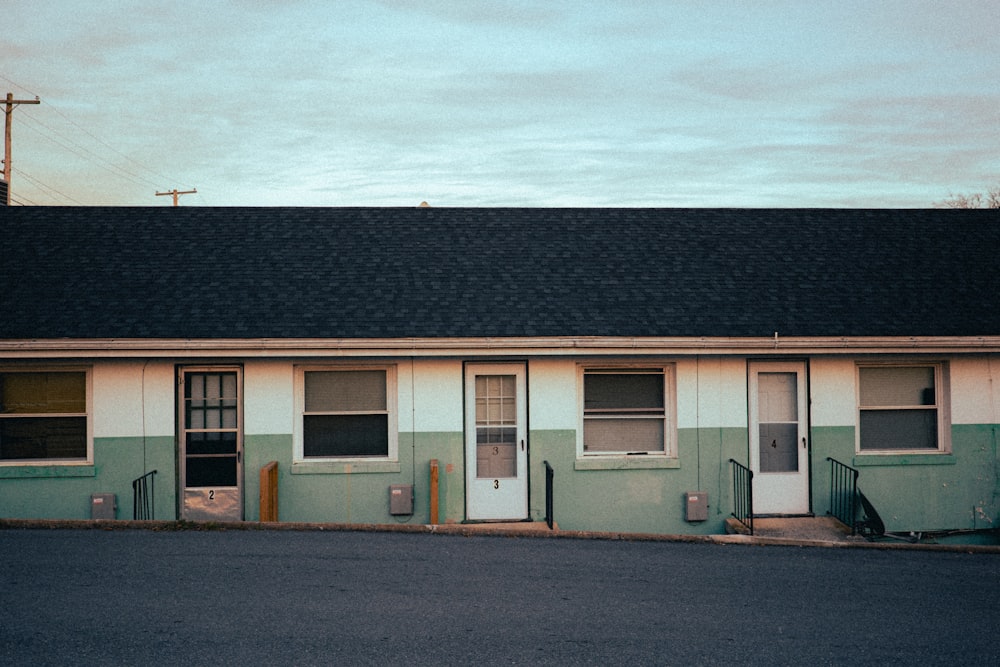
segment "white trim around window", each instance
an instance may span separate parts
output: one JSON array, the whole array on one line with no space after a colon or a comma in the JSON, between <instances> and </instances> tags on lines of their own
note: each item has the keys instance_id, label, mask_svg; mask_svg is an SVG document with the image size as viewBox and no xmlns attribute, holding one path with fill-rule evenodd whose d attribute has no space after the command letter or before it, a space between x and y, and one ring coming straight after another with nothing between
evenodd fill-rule
<instances>
[{"instance_id":1,"label":"white trim around window","mask_svg":"<svg viewBox=\"0 0 1000 667\"><path fill-rule=\"evenodd\" d=\"M897 362L858 362L856 369L857 426L856 433L856 453L860 455L939 454L951 453L948 367L944 362L901 361Z\"/></svg>"},{"instance_id":2,"label":"white trim around window","mask_svg":"<svg viewBox=\"0 0 1000 667\"><path fill-rule=\"evenodd\" d=\"M616 467L661 467L664 460L677 461L675 370L673 364L651 363L591 363L578 365L578 414L577 461L591 460L630 461L636 464Z\"/></svg>"},{"instance_id":3,"label":"white trim around window","mask_svg":"<svg viewBox=\"0 0 1000 667\"><path fill-rule=\"evenodd\" d=\"M322 464L342 464L355 462L363 465L357 471L366 469L363 464L398 461L397 370L394 364L326 364L295 366L294 402L295 418L293 436L294 464L319 464L316 471L349 472L351 468L324 468Z\"/></svg>"},{"instance_id":4,"label":"white trim around window","mask_svg":"<svg viewBox=\"0 0 1000 667\"><path fill-rule=\"evenodd\" d=\"M72 366L0 367L0 466L92 466L94 459L93 432L93 389L91 368Z\"/></svg>"}]
</instances>

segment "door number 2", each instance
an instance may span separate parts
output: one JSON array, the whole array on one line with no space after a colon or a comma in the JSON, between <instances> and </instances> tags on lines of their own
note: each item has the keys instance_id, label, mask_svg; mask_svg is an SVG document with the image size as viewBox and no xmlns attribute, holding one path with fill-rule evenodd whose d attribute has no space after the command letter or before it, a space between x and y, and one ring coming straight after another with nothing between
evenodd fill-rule
<instances>
[{"instance_id":1,"label":"door number 2","mask_svg":"<svg viewBox=\"0 0 1000 667\"><path fill-rule=\"evenodd\" d=\"M214 501L215 497L215 493L214 489L209 491L208 500L210 501Z\"/></svg>"}]
</instances>

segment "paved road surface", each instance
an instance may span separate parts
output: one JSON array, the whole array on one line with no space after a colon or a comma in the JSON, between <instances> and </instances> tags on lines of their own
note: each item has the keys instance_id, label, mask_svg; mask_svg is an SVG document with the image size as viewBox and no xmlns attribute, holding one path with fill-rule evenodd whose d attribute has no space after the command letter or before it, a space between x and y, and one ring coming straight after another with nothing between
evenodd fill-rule
<instances>
[{"instance_id":1,"label":"paved road surface","mask_svg":"<svg viewBox=\"0 0 1000 667\"><path fill-rule=\"evenodd\" d=\"M141 665L562 664L769 665L996 664L1000 653L1000 556L962 553L431 535L390 533L255 531L176 532L80 530L0 530L0 665Z\"/></svg>"}]
</instances>

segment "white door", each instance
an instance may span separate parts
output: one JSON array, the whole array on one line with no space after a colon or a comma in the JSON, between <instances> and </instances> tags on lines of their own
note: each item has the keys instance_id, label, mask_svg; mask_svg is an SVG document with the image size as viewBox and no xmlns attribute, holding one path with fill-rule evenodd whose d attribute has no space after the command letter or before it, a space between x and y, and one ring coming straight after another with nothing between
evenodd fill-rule
<instances>
[{"instance_id":1,"label":"white door","mask_svg":"<svg viewBox=\"0 0 1000 667\"><path fill-rule=\"evenodd\" d=\"M522 520L528 517L526 402L526 372L524 364L477 364L467 364L465 373L466 415L466 515L469 520Z\"/></svg>"},{"instance_id":2,"label":"white door","mask_svg":"<svg viewBox=\"0 0 1000 667\"><path fill-rule=\"evenodd\" d=\"M181 368L178 379L179 433L179 476L181 496L181 517L186 520L207 521L239 521L243 520L242 479L242 384L240 367Z\"/></svg>"},{"instance_id":3,"label":"white door","mask_svg":"<svg viewBox=\"0 0 1000 667\"><path fill-rule=\"evenodd\" d=\"M809 512L809 495L806 372L805 362L756 362L749 365L750 467L753 472L753 514L805 514Z\"/></svg>"}]
</instances>

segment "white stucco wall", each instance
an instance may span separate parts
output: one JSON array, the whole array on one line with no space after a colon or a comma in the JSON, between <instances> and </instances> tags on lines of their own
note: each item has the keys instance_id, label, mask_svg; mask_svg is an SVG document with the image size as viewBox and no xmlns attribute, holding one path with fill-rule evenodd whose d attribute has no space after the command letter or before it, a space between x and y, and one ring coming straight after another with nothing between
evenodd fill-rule
<instances>
[{"instance_id":1,"label":"white stucco wall","mask_svg":"<svg viewBox=\"0 0 1000 667\"><path fill-rule=\"evenodd\" d=\"M462 363L458 360L403 360L397 364L399 431L428 432L456 432L463 430L462 399Z\"/></svg>"},{"instance_id":2,"label":"white stucco wall","mask_svg":"<svg viewBox=\"0 0 1000 667\"><path fill-rule=\"evenodd\" d=\"M93 433L96 438L110 437L171 436L175 430L174 403L174 369L172 363L137 361L103 361L94 364L92 368L93 398Z\"/></svg>"},{"instance_id":3,"label":"white stucco wall","mask_svg":"<svg viewBox=\"0 0 1000 667\"><path fill-rule=\"evenodd\" d=\"M809 368L811 407L811 423L814 427L837 426L853 426L857 420L856 377L856 365L854 359L826 358L815 358L810 361Z\"/></svg>"},{"instance_id":4,"label":"white stucco wall","mask_svg":"<svg viewBox=\"0 0 1000 667\"><path fill-rule=\"evenodd\" d=\"M293 365L287 361L252 361L244 365L244 432L249 435L266 434L285 434L292 433L294 416L293 399Z\"/></svg>"},{"instance_id":5,"label":"white stucco wall","mask_svg":"<svg viewBox=\"0 0 1000 667\"><path fill-rule=\"evenodd\" d=\"M681 359L676 363L677 409L679 428L700 428L743 427L747 426L747 373L746 360L742 358L700 357L691 359Z\"/></svg>"},{"instance_id":6,"label":"white stucco wall","mask_svg":"<svg viewBox=\"0 0 1000 667\"><path fill-rule=\"evenodd\" d=\"M529 384L530 411L529 416L531 428L539 430L574 430L578 428L578 410L577 363L571 359L555 359L551 360L534 360L530 363L528 380Z\"/></svg>"},{"instance_id":7,"label":"white stucco wall","mask_svg":"<svg viewBox=\"0 0 1000 667\"><path fill-rule=\"evenodd\" d=\"M983 356L971 358L957 359L950 363L951 415L952 423L961 424L1000 424L1000 356Z\"/></svg>"}]
</instances>

